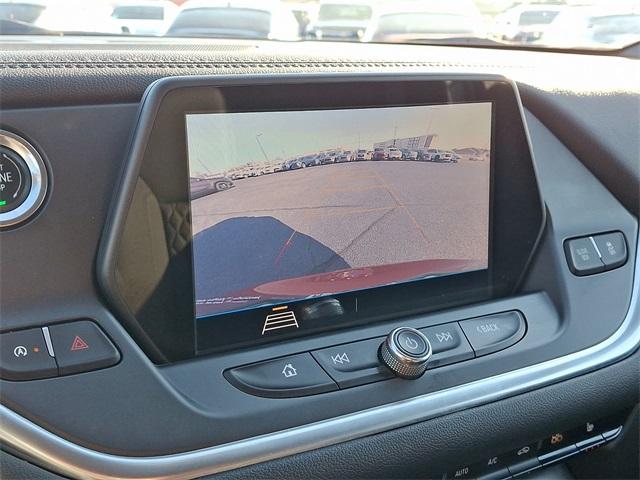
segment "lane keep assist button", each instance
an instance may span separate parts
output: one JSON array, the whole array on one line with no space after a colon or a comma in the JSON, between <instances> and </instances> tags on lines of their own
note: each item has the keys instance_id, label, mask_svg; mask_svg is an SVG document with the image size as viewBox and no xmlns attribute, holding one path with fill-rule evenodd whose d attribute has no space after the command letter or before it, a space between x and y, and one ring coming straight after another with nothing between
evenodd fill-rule
<instances>
[{"instance_id":1,"label":"lane keep assist button","mask_svg":"<svg viewBox=\"0 0 640 480\"><path fill-rule=\"evenodd\" d=\"M475 352L476 356L481 356L496 352L511 346L516 343L524 336L526 329L526 324L523 315L519 312L513 311L466 320L459 322L464 333Z\"/></svg>"},{"instance_id":2,"label":"lane keep assist button","mask_svg":"<svg viewBox=\"0 0 640 480\"><path fill-rule=\"evenodd\" d=\"M56 361L49 355L41 327L29 329L0 335L0 378L7 380L31 380L54 377L58 374Z\"/></svg>"}]
</instances>

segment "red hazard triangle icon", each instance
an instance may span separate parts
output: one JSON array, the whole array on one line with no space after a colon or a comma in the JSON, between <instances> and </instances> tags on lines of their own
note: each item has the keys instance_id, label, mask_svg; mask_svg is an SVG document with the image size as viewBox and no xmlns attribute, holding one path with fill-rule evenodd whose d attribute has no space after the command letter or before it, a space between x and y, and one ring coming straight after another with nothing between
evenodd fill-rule
<instances>
[{"instance_id":1,"label":"red hazard triangle icon","mask_svg":"<svg viewBox=\"0 0 640 480\"><path fill-rule=\"evenodd\" d=\"M88 349L89 345L80 337L76 335L72 343L70 350L73 351Z\"/></svg>"}]
</instances>

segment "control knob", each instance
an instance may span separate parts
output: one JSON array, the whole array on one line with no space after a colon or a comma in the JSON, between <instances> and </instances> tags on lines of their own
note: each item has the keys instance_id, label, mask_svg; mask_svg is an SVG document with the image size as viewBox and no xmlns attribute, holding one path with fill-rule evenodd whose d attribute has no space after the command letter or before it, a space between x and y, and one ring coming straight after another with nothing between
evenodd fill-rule
<instances>
[{"instance_id":1,"label":"control knob","mask_svg":"<svg viewBox=\"0 0 640 480\"><path fill-rule=\"evenodd\" d=\"M384 365L385 365L398 376L407 379L415 379L419 377L426 371L428 362L432 354L432 349L429 341L425 335L419 331L415 329L407 327L402 327L393 330L386 338L379 350L379 356Z\"/></svg>"}]
</instances>

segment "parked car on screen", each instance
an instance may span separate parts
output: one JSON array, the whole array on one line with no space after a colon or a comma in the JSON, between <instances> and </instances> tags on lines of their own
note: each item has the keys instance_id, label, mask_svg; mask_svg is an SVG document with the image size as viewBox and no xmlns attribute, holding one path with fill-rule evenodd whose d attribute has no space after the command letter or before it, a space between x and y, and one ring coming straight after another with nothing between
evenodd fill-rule
<instances>
[{"instance_id":1,"label":"parked car on screen","mask_svg":"<svg viewBox=\"0 0 640 480\"><path fill-rule=\"evenodd\" d=\"M365 149L359 149L356 154L355 159L357 161L364 161L371 160L372 158L372 152Z\"/></svg>"},{"instance_id":2,"label":"parked car on screen","mask_svg":"<svg viewBox=\"0 0 640 480\"><path fill-rule=\"evenodd\" d=\"M387 159L390 160L401 160L403 159L403 155L401 150L397 148L389 148L388 150Z\"/></svg>"},{"instance_id":3,"label":"parked car on screen","mask_svg":"<svg viewBox=\"0 0 640 480\"><path fill-rule=\"evenodd\" d=\"M335 163L338 155L337 152L333 151L331 152L327 152L321 160L321 164L325 165L326 164L330 164Z\"/></svg>"},{"instance_id":4,"label":"parked car on screen","mask_svg":"<svg viewBox=\"0 0 640 480\"><path fill-rule=\"evenodd\" d=\"M301 159L297 158L295 158L289 160L285 162L284 167L285 170L294 170L302 168L306 167L305 166Z\"/></svg>"},{"instance_id":5,"label":"parked car on screen","mask_svg":"<svg viewBox=\"0 0 640 480\"><path fill-rule=\"evenodd\" d=\"M548 27L560 12L564 6L543 4L520 5L510 9L496 17L491 32L492 36L500 40L522 43L530 43L540 39Z\"/></svg>"},{"instance_id":6,"label":"parked car on screen","mask_svg":"<svg viewBox=\"0 0 640 480\"><path fill-rule=\"evenodd\" d=\"M346 150L339 154L336 160L336 163L340 163L353 161L354 159L354 153L350 150Z\"/></svg>"},{"instance_id":7,"label":"parked car on screen","mask_svg":"<svg viewBox=\"0 0 640 480\"><path fill-rule=\"evenodd\" d=\"M405 160L410 160L408 161L417 160L418 158L418 152L413 150L407 149L401 149L402 153L402 159Z\"/></svg>"},{"instance_id":8,"label":"parked car on screen","mask_svg":"<svg viewBox=\"0 0 640 480\"><path fill-rule=\"evenodd\" d=\"M188 0L181 8L175 19L167 31L167 36L229 38L268 39L281 40L299 40L299 26L292 11L283 3L276 0Z\"/></svg>"},{"instance_id":9,"label":"parked car on screen","mask_svg":"<svg viewBox=\"0 0 640 480\"><path fill-rule=\"evenodd\" d=\"M168 0L118 0L113 9L111 16L119 27L123 33L138 35L147 35L158 36L164 34L179 11L178 5Z\"/></svg>"},{"instance_id":10,"label":"parked car on screen","mask_svg":"<svg viewBox=\"0 0 640 480\"><path fill-rule=\"evenodd\" d=\"M451 162L453 156L453 152L445 150L439 149L428 149L427 152L429 157L428 161L444 163L445 162Z\"/></svg>"},{"instance_id":11,"label":"parked car on screen","mask_svg":"<svg viewBox=\"0 0 640 480\"><path fill-rule=\"evenodd\" d=\"M321 164L319 158L315 155L307 155L301 158L301 160L305 167L307 167L316 166Z\"/></svg>"},{"instance_id":12,"label":"parked car on screen","mask_svg":"<svg viewBox=\"0 0 640 480\"><path fill-rule=\"evenodd\" d=\"M234 182L229 178L225 176L221 176L217 177L190 177L190 198L194 199L218 192L228 190L234 186Z\"/></svg>"},{"instance_id":13,"label":"parked car on screen","mask_svg":"<svg viewBox=\"0 0 640 480\"><path fill-rule=\"evenodd\" d=\"M387 160L388 158L388 154L386 149L384 148L374 148L374 150L372 156L372 160L376 160L378 161L383 160Z\"/></svg>"},{"instance_id":14,"label":"parked car on screen","mask_svg":"<svg viewBox=\"0 0 640 480\"><path fill-rule=\"evenodd\" d=\"M307 37L325 40L358 40L363 36L372 15L372 8L368 1L359 1L355 0L347 1L337 1L322 1L320 4L317 17L308 27L307 32Z\"/></svg>"}]
</instances>

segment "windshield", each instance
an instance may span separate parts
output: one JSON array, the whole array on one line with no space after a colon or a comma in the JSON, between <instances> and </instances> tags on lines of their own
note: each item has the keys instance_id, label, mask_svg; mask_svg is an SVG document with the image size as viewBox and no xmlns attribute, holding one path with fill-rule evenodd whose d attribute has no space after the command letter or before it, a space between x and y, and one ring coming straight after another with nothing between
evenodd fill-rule
<instances>
[{"instance_id":1,"label":"windshield","mask_svg":"<svg viewBox=\"0 0 640 480\"><path fill-rule=\"evenodd\" d=\"M362 0L340 1L312 0L0 0L0 35L46 35L61 36L90 35L129 36L132 42L139 36L170 37L260 39L287 41L310 41L443 44L574 49L618 49L640 41L640 0Z\"/></svg>"}]
</instances>

